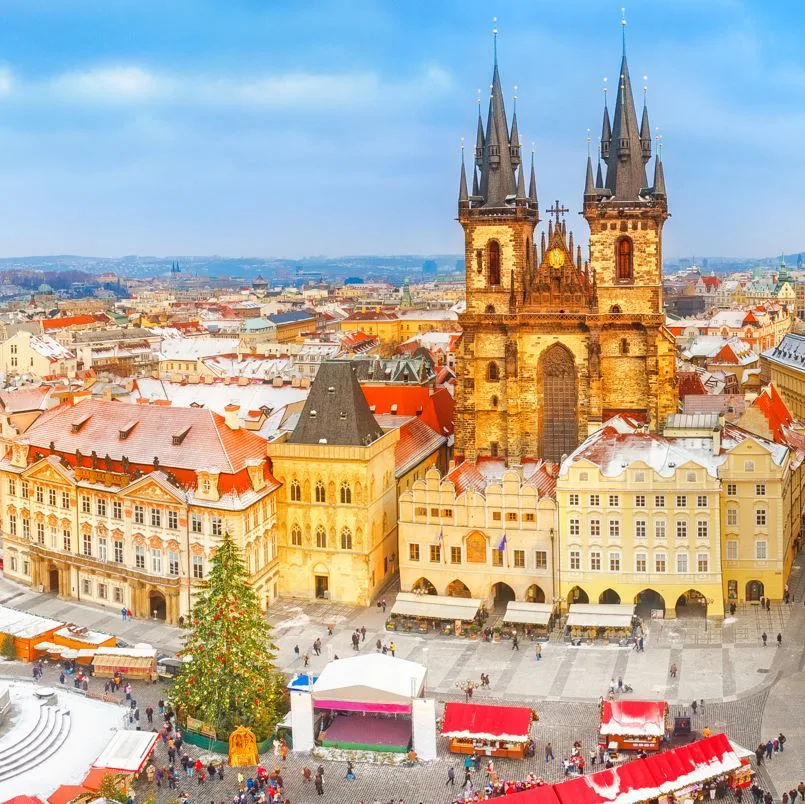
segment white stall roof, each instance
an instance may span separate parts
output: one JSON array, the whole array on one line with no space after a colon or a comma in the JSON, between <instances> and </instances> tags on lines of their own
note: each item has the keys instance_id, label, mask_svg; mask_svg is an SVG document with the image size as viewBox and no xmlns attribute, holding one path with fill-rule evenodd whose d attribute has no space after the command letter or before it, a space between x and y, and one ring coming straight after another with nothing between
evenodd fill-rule
<instances>
[{"instance_id":1,"label":"white stall roof","mask_svg":"<svg viewBox=\"0 0 805 804\"><path fill-rule=\"evenodd\" d=\"M95 650L94 655L99 657L104 656L111 656L133 658L156 658L156 649L152 647L144 648L137 647L125 648L100 647Z\"/></svg>"},{"instance_id":2,"label":"white stall roof","mask_svg":"<svg viewBox=\"0 0 805 804\"><path fill-rule=\"evenodd\" d=\"M407 616L418 616L436 619L472 621L481 605L480 599L410 593L411 592L399 592L391 610L391 614Z\"/></svg>"},{"instance_id":3,"label":"white stall roof","mask_svg":"<svg viewBox=\"0 0 805 804\"><path fill-rule=\"evenodd\" d=\"M330 661L313 685L312 694L314 701L323 699L370 703L399 703L410 704L412 698L419 695L424 681L426 668L418 663L378 653Z\"/></svg>"},{"instance_id":4,"label":"white stall roof","mask_svg":"<svg viewBox=\"0 0 805 804\"><path fill-rule=\"evenodd\" d=\"M0 606L0 633L7 634L23 639L32 638L51 630L60 628L63 624L62 622L21 611L5 606Z\"/></svg>"},{"instance_id":5,"label":"white stall roof","mask_svg":"<svg viewBox=\"0 0 805 804\"><path fill-rule=\"evenodd\" d=\"M618 627L622 628L629 627L635 610L634 604L579 604L573 603L570 607L566 624L570 626L587 627Z\"/></svg>"},{"instance_id":6,"label":"white stall roof","mask_svg":"<svg viewBox=\"0 0 805 804\"><path fill-rule=\"evenodd\" d=\"M549 623L553 609L551 604L543 603L509 601L503 619L504 622L528 624L546 625Z\"/></svg>"},{"instance_id":7,"label":"white stall roof","mask_svg":"<svg viewBox=\"0 0 805 804\"><path fill-rule=\"evenodd\" d=\"M94 763L93 767L136 773L144 766L159 736L156 732L135 731L122 729L115 732L106 747Z\"/></svg>"}]
</instances>

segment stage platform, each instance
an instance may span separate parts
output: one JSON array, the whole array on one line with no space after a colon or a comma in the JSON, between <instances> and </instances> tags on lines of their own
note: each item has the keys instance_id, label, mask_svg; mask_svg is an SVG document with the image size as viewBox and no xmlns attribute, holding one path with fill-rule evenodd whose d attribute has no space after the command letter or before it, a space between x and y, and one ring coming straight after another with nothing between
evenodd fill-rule
<instances>
[{"instance_id":1,"label":"stage platform","mask_svg":"<svg viewBox=\"0 0 805 804\"><path fill-rule=\"evenodd\" d=\"M399 753L406 753L412 734L412 726L409 718L396 719L356 714L354 715L338 715L324 735L322 741L322 746L353 750L366 750Z\"/></svg>"}]
</instances>

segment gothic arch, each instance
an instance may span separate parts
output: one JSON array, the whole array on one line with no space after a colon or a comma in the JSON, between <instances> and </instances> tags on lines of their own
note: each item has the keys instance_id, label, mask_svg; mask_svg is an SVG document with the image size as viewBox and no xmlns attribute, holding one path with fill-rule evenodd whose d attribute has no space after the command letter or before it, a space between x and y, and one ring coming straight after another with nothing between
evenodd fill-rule
<instances>
[{"instance_id":1,"label":"gothic arch","mask_svg":"<svg viewBox=\"0 0 805 804\"><path fill-rule=\"evenodd\" d=\"M557 343L549 347L543 354L540 361L540 372L542 396L541 419L540 425L541 445L540 454L542 458L559 462L563 455L570 453L578 444L577 399L578 393L575 362L571 353L562 345Z\"/></svg>"},{"instance_id":2,"label":"gothic arch","mask_svg":"<svg viewBox=\"0 0 805 804\"><path fill-rule=\"evenodd\" d=\"M616 251L615 255L616 263L616 278L618 282L631 282L633 279L633 255L634 249L632 239L626 236L622 236L616 242Z\"/></svg>"},{"instance_id":3,"label":"gothic arch","mask_svg":"<svg viewBox=\"0 0 805 804\"><path fill-rule=\"evenodd\" d=\"M500 286L501 282L501 262L500 245L497 240L490 240L487 248L488 266L488 283L490 287Z\"/></svg>"}]
</instances>

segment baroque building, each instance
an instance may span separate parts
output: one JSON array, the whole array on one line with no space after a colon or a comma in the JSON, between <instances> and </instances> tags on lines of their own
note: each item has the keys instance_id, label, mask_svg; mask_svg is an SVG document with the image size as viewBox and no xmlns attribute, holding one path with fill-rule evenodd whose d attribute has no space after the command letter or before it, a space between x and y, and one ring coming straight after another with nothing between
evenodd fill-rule
<instances>
[{"instance_id":1,"label":"baroque building","mask_svg":"<svg viewBox=\"0 0 805 804\"><path fill-rule=\"evenodd\" d=\"M553 217L537 245L534 232L540 220L533 156L527 191L516 112L509 127L496 58L486 126L479 115L471 191L462 159L457 217L465 232L466 312L459 317L463 330L457 389L456 456L469 460L499 456L516 465L526 456L558 461L612 416L622 413L641 419L655 433L667 415L676 411L674 339L665 327L662 305L662 227L668 215L662 159L655 157L653 183L649 186L645 170L653 152L646 106L639 125L624 51L613 117L605 105L599 168L594 178L592 158L588 159L582 211L590 229L590 261L585 261L562 216L568 211L557 203L548 211Z\"/></svg>"}]
</instances>

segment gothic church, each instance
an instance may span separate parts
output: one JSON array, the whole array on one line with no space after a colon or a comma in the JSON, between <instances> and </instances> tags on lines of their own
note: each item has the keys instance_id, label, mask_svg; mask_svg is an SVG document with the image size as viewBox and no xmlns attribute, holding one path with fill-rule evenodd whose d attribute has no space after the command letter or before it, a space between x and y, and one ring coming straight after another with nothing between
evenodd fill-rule
<instances>
[{"instance_id":1,"label":"gothic church","mask_svg":"<svg viewBox=\"0 0 805 804\"><path fill-rule=\"evenodd\" d=\"M624 51L613 118L605 105L597 178L588 156L582 211L590 230L590 259L585 261L567 228L559 202L549 212L552 218L536 243L535 230L540 220L533 156L527 190L515 111L509 128L496 57L486 126L479 115L471 194L462 158L457 216L465 232L466 280L466 311L460 318L464 332L459 360L456 417L456 456L459 461L498 456L515 465L527 456L558 461L615 413L630 413L656 432L677 408L674 340L664 325L662 294L662 227L669 214L661 156L654 157L654 183L648 187L646 167L653 151L646 105L639 125Z\"/></svg>"}]
</instances>

